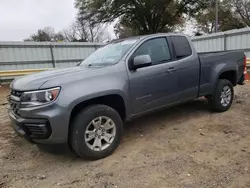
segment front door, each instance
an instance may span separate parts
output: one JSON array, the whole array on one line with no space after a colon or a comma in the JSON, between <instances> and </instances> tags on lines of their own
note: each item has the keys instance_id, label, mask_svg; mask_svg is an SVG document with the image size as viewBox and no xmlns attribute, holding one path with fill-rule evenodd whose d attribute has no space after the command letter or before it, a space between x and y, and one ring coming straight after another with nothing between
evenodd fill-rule
<instances>
[{"instance_id":1,"label":"front door","mask_svg":"<svg viewBox=\"0 0 250 188\"><path fill-rule=\"evenodd\" d=\"M152 65L147 67L139 68L135 70L131 70L127 73L129 74L131 98L132 98L133 114L137 114L143 112L155 109L175 102L178 100L178 96L176 94L178 91L178 78L175 74L176 71L175 66L178 62L173 60L171 51L168 44L166 37L161 37L157 38L153 38L143 42L137 49L130 58L133 58L140 55L150 55L152 61Z\"/></svg>"}]
</instances>

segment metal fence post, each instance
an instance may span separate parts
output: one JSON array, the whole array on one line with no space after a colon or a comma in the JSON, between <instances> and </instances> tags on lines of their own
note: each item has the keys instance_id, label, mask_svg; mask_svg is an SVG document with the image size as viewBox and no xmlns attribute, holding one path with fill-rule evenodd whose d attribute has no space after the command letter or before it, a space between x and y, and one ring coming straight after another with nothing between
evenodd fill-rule
<instances>
[{"instance_id":1,"label":"metal fence post","mask_svg":"<svg viewBox=\"0 0 250 188\"><path fill-rule=\"evenodd\" d=\"M225 32L224 37L224 51L228 50L227 49L227 34Z\"/></svg>"},{"instance_id":2,"label":"metal fence post","mask_svg":"<svg viewBox=\"0 0 250 188\"><path fill-rule=\"evenodd\" d=\"M55 58L54 58L53 45L51 43L50 46L51 56L53 67L54 69L56 66Z\"/></svg>"}]
</instances>

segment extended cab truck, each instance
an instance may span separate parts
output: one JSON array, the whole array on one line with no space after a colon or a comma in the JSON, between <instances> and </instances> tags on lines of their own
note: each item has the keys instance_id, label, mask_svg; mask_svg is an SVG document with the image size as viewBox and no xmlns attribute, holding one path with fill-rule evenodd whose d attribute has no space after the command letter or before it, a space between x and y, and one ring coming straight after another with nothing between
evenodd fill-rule
<instances>
[{"instance_id":1,"label":"extended cab truck","mask_svg":"<svg viewBox=\"0 0 250 188\"><path fill-rule=\"evenodd\" d=\"M119 145L122 135L124 122L157 109L174 105L203 96L208 99L210 108L214 111L223 112L229 109L232 103L234 95L234 85L243 84L246 59L243 52L237 51L198 54L189 38L181 34L156 34L147 36L141 36L115 41L96 51L86 59L78 66L70 68L48 71L30 75L14 80L10 86L11 90L9 115L16 132L32 142L39 144L49 144L68 143L73 150L81 157L89 159L99 159L110 155Z\"/></svg>"}]
</instances>

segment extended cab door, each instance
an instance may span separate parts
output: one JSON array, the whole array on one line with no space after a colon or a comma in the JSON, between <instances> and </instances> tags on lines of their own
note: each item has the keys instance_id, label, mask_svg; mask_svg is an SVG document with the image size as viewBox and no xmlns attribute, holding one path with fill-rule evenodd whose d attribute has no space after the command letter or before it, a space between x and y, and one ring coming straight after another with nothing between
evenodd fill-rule
<instances>
[{"instance_id":1,"label":"extended cab door","mask_svg":"<svg viewBox=\"0 0 250 188\"><path fill-rule=\"evenodd\" d=\"M129 70L128 73L130 86L130 90L131 100L133 108L133 114L139 114L139 113L155 109L175 102L178 100L178 96L176 94L178 91L178 78L176 75L176 69L175 69L177 62L173 60L173 54L170 47L169 42L166 37L150 38L144 41L137 47L129 58L128 62L129 64L130 60L137 56L144 55L150 55L152 62L151 66L135 69L137 70Z\"/></svg>"},{"instance_id":2,"label":"extended cab door","mask_svg":"<svg viewBox=\"0 0 250 188\"><path fill-rule=\"evenodd\" d=\"M199 89L200 69L200 64L198 56L195 49L190 40L189 40L184 36L178 35L174 35L169 37L171 39L174 52L175 61L177 62L175 67L176 71L175 75L178 79L178 90L177 94L178 96L178 101L182 101L195 98L198 96Z\"/></svg>"}]
</instances>

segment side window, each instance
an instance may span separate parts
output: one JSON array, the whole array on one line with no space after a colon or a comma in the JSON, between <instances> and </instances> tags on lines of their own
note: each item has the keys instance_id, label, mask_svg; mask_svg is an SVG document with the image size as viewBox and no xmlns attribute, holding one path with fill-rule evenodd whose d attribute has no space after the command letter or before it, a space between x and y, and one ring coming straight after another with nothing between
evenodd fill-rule
<instances>
[{"instance_id":1,"label":"side window","mask_svg":"<svg viewBox=\"0 0 250 188\"><path fill-rule=\"evenodd\" d=\"M143 43L135 52L132 56L133 57L135 57L141 55L150 55L153 64L158 64L162 63L171 59L171 57L169 47L166 38L164 37L165 38L160 38L152 39Z\"/></svg>"},{"instance_id":2,"label":"side window","mask_svg":"<svg viewBox=\"0 0 250 188\"><path fill-rule=\"evenodd\" d=\"M192 53L192 51L189 43L187 39L185 38L187 37L181 36L172 36L171 38L173 43L176 54L177 59L179 59L187 57L191 55Z\"/></svg>"}]
</instances>

